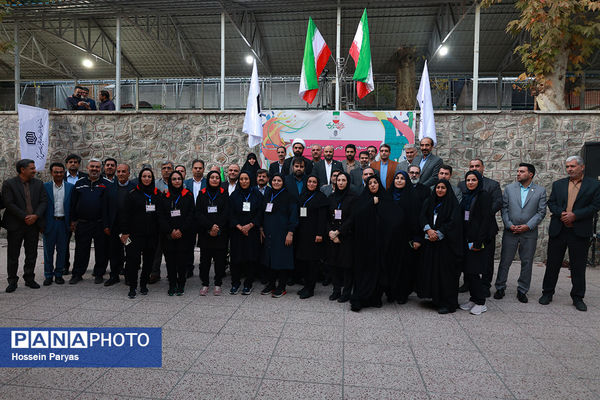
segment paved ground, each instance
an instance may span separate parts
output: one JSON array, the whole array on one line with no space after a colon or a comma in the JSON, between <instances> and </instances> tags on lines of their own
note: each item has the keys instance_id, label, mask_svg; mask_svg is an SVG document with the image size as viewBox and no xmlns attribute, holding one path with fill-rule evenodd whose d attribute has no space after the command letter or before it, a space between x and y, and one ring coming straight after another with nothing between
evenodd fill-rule
<instances>
[{"instance_id":1,"label":"paved ground","mask_svg":"<svg viewBox=\"0 0 600 400\"><path fill-rule=\"evenodd\" d=\"M296 298L297 285L282 299L273 299L254 292L251 296L231 295L200 297L197 275L188 285L184 297L168 297L166 281L151 286L149 295L130 300L123 284L107 288L93 283L89 276L78 285L51 286L33 290L20 285L14 294L0 293L1 326L146 326L163 328L163 369L0 369L0 399L109 399L142 398L193 399L207 398L324 399L478 399L499 398L522 399L600 399L600 269L588 269L587 313L577 312L570 303L568 270L562 271L554 302L547 307L537 304L544 268L536 264L529 304L517 303L515 290L518 267L514 264L506 299L488 301L489 312L475 317L462 310L442 317L412 296L404 306L385 304L382 309L350 313L349 306L327 301L330 289L319 286L316 297L302 301ZM5 282L6 243L0 243L0 281ZM43 281L40 250L38 281Z\"/></svg>"}]
</instances>

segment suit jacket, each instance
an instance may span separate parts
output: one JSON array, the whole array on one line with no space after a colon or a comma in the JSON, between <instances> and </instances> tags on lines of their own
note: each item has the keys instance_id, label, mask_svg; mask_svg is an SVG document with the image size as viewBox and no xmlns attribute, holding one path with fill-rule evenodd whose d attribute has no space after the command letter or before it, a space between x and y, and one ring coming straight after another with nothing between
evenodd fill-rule
<instances>
[{"instance_id":1,"label":"suit jacket","mask_svg":"<svg viewBox=\"0 0 600 400\"><path fill-rule=\"evenodd\" d=\"M328 184L327 174L326 169L325 160L322 160L314 165L312 173L314 175L316 175L319 180L321 186ZM331 171L338 170L343 170L342 163L337 160L332 160Z\"/></svg>"},{"instance_id":2,"label":"suit jacket","mask_svg":"<svg viewBox=\"0 0 600 400\"><path fill-rule=\"evenodd\" d=\"M509 230L512 225L519 225L526 224L533 233L537 236L538 225L544 218L546 214L546 192L545 188L533 183L531 183L524 205L521 205L521 190L519 182L514 182L505 186L503 197L502 218L505 230Z\"/></svg>"},{"instance_id":3,"label":"suit jacket","mask_svg":"<svg viewBox=\"0 0 600 400\"><path fill-rule=\"evenodd\" d=\"M573 231L576 236L584 238L589 238L593 233L593 220L594 216L600 209L600 182L590 177L584 177L581 184L580 189L573 205L572 212L577 216L573 225ZM558 236L565 225L560 220L561 212L566 211L568 196L568 188L569 178L564 178L553 182L552 189L548 202L548 207L552 215L549 228L549 236L552 237Z\"/></svg>"},{"instance_id":4,"label":"suit jacket","mask_svg":"<svg viewBox=\"0 0 600 400\"><path fill-rule=\"evenodd\" d=\"M193 178L189 178L184 181L184 187L193 193L193 186L194 180ZM201 188L199 189L202 189L206 187L206 177L203 177L201 180Z\"/></svg>"},{"instance_id":5,"label":"suit jacket","mask_svg":"<svg viewBox=\"0 0 600 400\"><path fill-rule=\"evenodd\" d=\"M436 183L438 178L438 173L440 168L444 161L439 157L431 153L421 171L420 176L420 182L424 185L428 187ZM423 156L419 155L420 156L416 156L411 165L415 165L419 166Z\"/></svg>"},{"instance_id":6,"label":"suit jacket","mask_svg":"<svg viewBox=\"0 0 600 400\"><path fill-rule=\"evenodd\" d=\"M268 185L266 185L264 190L263 197L265 198L269 197L269 199L272 192L272 191L271 187ZM255 186L256 190L260 193L262 192L260 190L258 186L259 185Z\"/></svg>"},{"instance_id":7,"label":"suit jacket","mask_svg":"<svg viewBox=\"0 0 600 400\"><path fill-rule=\"evenodd\" d=\"M393 184L393 180L395 175L398 164L397 162L390 160L388 160L387 173L386 178L385 176L386 185L386 189L390 188ZM370 166L380 174L381 165L381 161L374 161L376 162L372 162ZM382 181L384 177L381 176Z\"/></svg>"},{"instance_id":8,"label":"suit jacket","mask_svg":"<svg viewBox=\"0 0 600 400\"><path fill-rule=\"evenodd\" d=\"M398 165L396 171L397 172L402 170L408 172L408 169L411 164L411 163L407 162L409 161L405 159L400 161L399 160Z\"/></svg>"},{"instance_id":9,"label":"suit jacket","mask_svg":"<svg viewBox=\"0 0 600 400\"><path fill-rule=\"evenodd\" d=\"M296 178L292 175L286 175L284 179L284 185L289 193L293 196L295 200L299 200L300 195L305 189L306 183L309 177L305 174L302 178L302 188L300 192L298 190L296 182Z\"/></svg>"},{"instance_id":10,"label":"suit jacket","mask_svg":"<svg viewBox=\"0 0 600 400\"><path fill-rule=\"evenodd\" d=\"M226 190L228 194L229 186L229 182L227 181L221 183L221 187ZM234 189L234 192L236 188L237 189L238 184L237 181ZM233 191L231 192L232 194L233 192ZM193 194L193 191L192 192Z\"/></svg>"},{"instance_id":11,"label":"suit jacket","mask_svg":"<svg viewBox=\"0 0 600 400\"><path fill-rule=\"evenodd\" d=\"M284 162L282 170L282 175L287 175L292 174L293 170L292 166L291 164L294 157L289 157L284 160ZM305 175L308 176L312 173L313 165L312 161L307 158L303 156L301 157L304 159L305 165Z\"/></svg>"},{"instance_id":12,"label":"suit jacket","mask_svg":"<svg viewBox=\"0 0 600 400\"><path fill-rule=\"evenodd\" d=\"M48 199L45 216L46 222L44 234L52 234L59 224L54 218L54 199L53 188L54 182L52 181L44 183L44 188ZM63 183L64 189L64 196L63 203L64 215L66 223L65 226L68 232L70 228L70 218L71 196L74 185L67 182Z\"/></svg>"},{"instance_id":13,"label":"suit jacket","mask_svg":"<svg viewBox=\"0 0 600 400\"><path fill-rule=\"evenodd\" d=\"M348 164L347 159L343 158L345 159L341 160L342 168L343 171L346 172L347 172ZM360 164L358 160L355 160L356 166L358 166L354 169L360 169Z\"/></svg>"},{"instance_id":14,"label":"suit jacket","mask_svg":"<svg viewBox=\"0 0 600 400\"><path fill-rule=\"evenodd\" d=\"M23 229L27 227L24 220L27 214L24 188L20 178L17 176L5 181L2 186L2 197L6 210L3 217L2 224L8 231ZM34 178L33 177L29 184L31 203L33 209L33 213L39 217L35 224L40 230L44 228L45 224L45 215L48 199L41 180Z\"/></svg>"},{"instance_id":15,"label":"suit jacket","mask_svg":"<svg viewBox=\"0 0 600 400\"><path fill-rule=\"evenodd\" d=\"M77 179L81 179L81 178L89 176L88 175L88 174L82 171L78 171L77 175ZM66 182L68 182L67 177L70 175L68 171L69 170L65 171L65 175L64 180Z\"/></svg>"},{"instance_id":16,"label":"suit jacket","mask_svg":"<svg viewBox=\"0 0 600 400\"><path fill-rule=\"evenodd\" d=\"M279 173L279 162L278 160L270 164L269 169L269 176L273 176L274 174ZM282 166L282 170L281 173L284 174L285 162L284 160L284 166ZM289 169L288 172L289 174Z\"/></svg>"},{"instance_id":17,"label":"suit jacket","mask_svg":"<svg viewBox=\"0 0 600 400\"><path fill-rule=\"evenodd\" d=\"M320 189L323 194L325 194L326 197L330 197L333 192L333 186L331 185L324 185L326 186L321 186L321 188Z\"/></svg>"}]
</instances>

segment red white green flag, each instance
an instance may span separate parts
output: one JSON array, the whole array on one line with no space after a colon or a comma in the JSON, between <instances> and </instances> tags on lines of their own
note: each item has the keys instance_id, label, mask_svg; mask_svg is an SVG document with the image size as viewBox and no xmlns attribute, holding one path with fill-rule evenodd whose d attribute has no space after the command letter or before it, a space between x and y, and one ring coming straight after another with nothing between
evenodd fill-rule
<instances>
[{"instance_id":1,"label":"red white green flag","mask_svg":"<svg viewBox=\"0 0 600 400\"><path fill-rule=\"evenodd\" d=\"M350 49L350 56L354 59L356 69L353 78L353 80L357 81L357 95L361 99L374 90L370 43L366 9L365 9L359 24Z\"/></svg>"},{"instance_id":2,"label":"red white green flag","mask_svg":"<svg viewBox=\"0 0 600 400\"><path fill-rule=\"evenodd\" d=\"M312 19L313 18L309 18L301 75L299 95L311 105L318 91L318 79L329 59L331 52Z\"/></svg>"}]
</instances>

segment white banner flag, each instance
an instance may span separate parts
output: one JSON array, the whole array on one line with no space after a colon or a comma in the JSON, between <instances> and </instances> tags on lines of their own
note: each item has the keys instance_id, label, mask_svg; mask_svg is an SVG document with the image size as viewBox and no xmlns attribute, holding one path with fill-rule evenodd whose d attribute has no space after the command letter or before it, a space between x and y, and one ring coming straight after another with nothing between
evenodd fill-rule
<instances>
[{"instance_id":1,"label":"white banner flag","mask_svg":"<svg viewBox=\"0 0 600 400\"><path fill-rule=\"evenodd\" d=\"M417 98L420 109L419 141L426 137L431 138L435 145L437 141L431 93L429 76L428 74L427 61L425 61L423 72L420 83Z\"/></svg>"},{"instance_id":2,"label":"white banner flag","mask_svg":"<svg viewBox=\"0 0 600 400\"><path fill-rule=\"evenodd\" d=\"M262 130L260 103L260 89L257 69L256 60L254 60L252 75L251 80L247 102L247 107L242 132L248 134L248 146L251 148L261 143L263 135Z\"/></svg>"},{"instance_id":3,"label":"white banner flag","mask_svg":"<svg viewBox=\"0 0 600 400\"><path fill-rule=\"evenodd\" d=\"M40 171L44 170L47 158L49 137L49 111L45 109L18 104L19 129L20 147L22 159L30 159L34 160L36 169Z\"/></svg>"}]
</instances>

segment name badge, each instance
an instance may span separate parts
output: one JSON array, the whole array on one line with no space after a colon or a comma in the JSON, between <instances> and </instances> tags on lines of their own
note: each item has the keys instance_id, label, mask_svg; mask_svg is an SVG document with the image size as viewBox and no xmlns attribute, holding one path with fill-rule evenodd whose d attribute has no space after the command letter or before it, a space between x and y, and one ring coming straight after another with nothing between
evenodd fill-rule
<instances>
[{"instance_id":1,"label":"name badge","mask_svg":"<svg viewBox=\"0 0 600 400\"><path fill-rule=\"evenodd\" d=\"M243 202L242 207L242 211L245 212L250 212L251 210L251 203L249 202Z\"/></svg>"},{"instance_id":2,"label":"name badge","mask_svg":"<svg viewBox=\"0 0 600 400\"><path fill-rule=\"evenodd\" d=\"M300 217L307 217L307 208L305 207L300 207Z\"/></svg>"},{"instance_id":3,"label":"name badge","mask_svg":"<svg viewBox=\"0 0 600 400\"><path fill-rule=\"evenodd\" d=\"M173 217L177 217L181 216L181 210L177 209L175 210L171 210L170 214L172 218Z\"/></svg>"},{"instance_id":4,"label":"name badge","mask_svg":"<svg viewBox=\"0 0 600 400\"><path fill-rule=\"evenodd\" d=\"M470 211L465 211L464 214L464 219L465 221L469 221Z\"/></svg>"},{"instance_id":5,"label":"name badge","mask_svg":"<svg viewBox=\"0 0 600 400\"><path fill-rule=\"evenodd\" d=\"M342 210L340 209L335 209L334 212L334 219L337 220L341 220L342 218Z\"/></svg>"},{"instance_id":6,"label":"name badge","mask_svg":"<svg viewBox=\"0 0 600 400\"><path fill-rule=\"evenodd\" d=\"M208 213L215 213L219 212L217 210L217 206L208 206L207 209Z\"/></svg>"},{"instance_id":7,"label":"name badge","mask_svg":"<svg viewBox=\"0 0 600 400\"><path fill-rule=\"evenodd\" d=\"M273 205L274 204L270 202L266 204L266 207L265 212L269 212L268 213L272 212Z\"/></svg>"},{"instance_id":8,"label":"name badge","mask_svg":"<svg viewBox=\"0 0 600 400\"><path fill-rule=\"evenodd\" d=\"M146 207L146 212L155 212L156 210L156 205L154 204L147 204Z\"/></svg>"}]
</instances>

